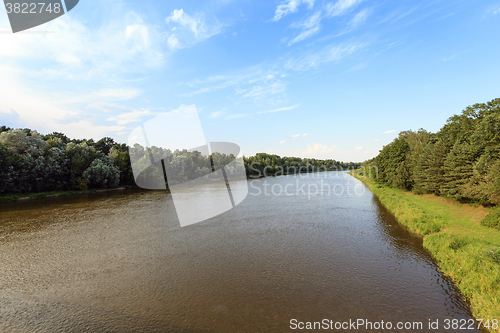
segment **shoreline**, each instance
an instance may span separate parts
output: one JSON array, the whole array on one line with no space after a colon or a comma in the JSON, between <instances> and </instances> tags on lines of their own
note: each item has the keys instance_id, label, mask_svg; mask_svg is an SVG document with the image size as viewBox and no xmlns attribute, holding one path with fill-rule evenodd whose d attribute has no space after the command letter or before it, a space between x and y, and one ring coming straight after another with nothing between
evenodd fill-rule
<instances>
[{"instance_id":1,"label":"shoreline","mask_svg":"<svg viewBox=\"0 0 500 333\"><path fill-rule=\"evenodd\" d=\"M44 192L24 194L7 194L0 196L0 203L18 202L22 202L49 198L60 197L73 196L85 194L101 193L105 192L120 191L128 190L133 188L124 186L124 187L105 189L98 189L82 191L72 190L74 191L58 191Z\"/></svg>"},{"instance_id":2,"label":"shoreline","mask_svg":"<svg viewBox=\"0 0 500 333\"><path fill-rule=\"evenodd\" d=\"M14 193L0 195L0 203L19 202L43 199L57 197L74 196L84 194L101 193L103 192L120 191L132 189L141 189L133 186L123 186L118 188L102 189L97 189L82 191L74 190L62 191L38 192L19 194L12 194ZM301 174L307 174L320 172L333 171L338 172L345 171L349 172L353 170L323 170L319 171L298 173L285 173L278 176L294 175ZM247 177L247 180L254 180L269 177L276 177L276 175L264 175L256 176L252 175Z\"/></svg>"},{"instance_id":3,"label":"shoreline","mask_svg":"<svg viewBox=\"0 0 500 333\"><path fill-rule=\"evenodd\" d=\"M367 178L350 171L350 175L364 183L373 194L377 196L382 204L395 216L399 223L414 233L423 236L423 245L437 262L441 271L453 281L469 304L474 318L488 320L500 319L500 265L491 254L500 249L500 231L480 225L481 220L488 215L491 209L480 207L475 207L445 198L427 195L417 195L381 185ZM490 332L500 332L499 328L490 328Z\"/></svg>"}]
</instances>

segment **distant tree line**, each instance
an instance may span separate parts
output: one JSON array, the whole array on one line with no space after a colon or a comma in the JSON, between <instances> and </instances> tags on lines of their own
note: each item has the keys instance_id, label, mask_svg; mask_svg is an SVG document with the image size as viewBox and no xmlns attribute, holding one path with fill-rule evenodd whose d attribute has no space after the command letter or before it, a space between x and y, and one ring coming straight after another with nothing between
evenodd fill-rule
<instances>
[{"instance_id":1,"label":"distant tree line","mask_svg":"<svg viewBox=\"0 0 500 333\"><path fill-rule=\"evenodd\" d=\"M247 176L251 178L263 176L272 176L303 173L327 171L334 171L353 170L360 167L361 163L347 162L340 162L332 159L322 160L310 158L288 157L282 157L265 153L257 153L256 155L244 159Z\"/></svg>"},{"instance_id":2,"label":"distant tree line","mask_svg":"<svg viewBox=\"0 0 500 333\"><path fill-rule=\"evenodd\" d=\"M96 142L92 139L87 140L71 139L59 132L43 135L31 129L12 129L5 126L0 126L0 194L51 191L84 190L91 188L114 188L120 186L135 186L130 160L129 147L125 144L117 143L111 138L105 137ZM244 158L245 170L248 177L252 176L310 172L329 170L355 169L360 164L338 162L334 160L323 160L283 157L262 153L252 157ZM209 158L196 151L178 150L172 151L151 146L150 153L154 155L160 154L170 175L176 175L176 182L190 180L207 174L214 170L214 165L227 165L234 157L221 154L212 154ZM136 147L132 150L134 161L148 163L149 159L145 150ZM158 169L152 168L150 172L158 173Z\"/></svg>"},{"instance_id":3,"label":"distant tree line","mask_svg":"<svg viewBox=\"0 0 500 333\"><path fill-rule=\"evenodd\" d=\"M428 193L455 198L464 202L474 202L486 205L500 205L500 97L486 103L480 103L467 107L461 114L450 117L438 133L427 132L424 128L417 131L404 131L391 143L383 147L378 156L373 159L363 163L363 172L380 183L394 187L413 191L418 194Z\"/></svg>"}]
</instances>

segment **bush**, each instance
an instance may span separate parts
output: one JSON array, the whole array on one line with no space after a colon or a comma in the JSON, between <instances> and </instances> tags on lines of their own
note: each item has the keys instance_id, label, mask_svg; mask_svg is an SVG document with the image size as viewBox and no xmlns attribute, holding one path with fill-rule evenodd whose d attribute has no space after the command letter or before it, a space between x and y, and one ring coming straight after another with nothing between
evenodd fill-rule
<instances>
[{"instance_id":1,"label":"bush","mask_svg":"<svg viewBox=\"0 0 500 333\"><path fill-rule=\"evenodd\" d=\"M101 188L110 188L119 186L120 176L120 171L118 167L107 157L103 157L102 159L95 159L87 169L83 173L83 177L86 181L86 182L90 187Z\"/></svg>"},{"instance_id":2,"label":"bush","mask_svg":"<svg viewBox=\"0 0 500 333\"><path fill-rule=\"evenodd\" d=\"M493 228L500 229L500 206L496 206L498 207L493 208L489 215L488 215L481 221L481 225Z\"/></svg>"}]
</instances>

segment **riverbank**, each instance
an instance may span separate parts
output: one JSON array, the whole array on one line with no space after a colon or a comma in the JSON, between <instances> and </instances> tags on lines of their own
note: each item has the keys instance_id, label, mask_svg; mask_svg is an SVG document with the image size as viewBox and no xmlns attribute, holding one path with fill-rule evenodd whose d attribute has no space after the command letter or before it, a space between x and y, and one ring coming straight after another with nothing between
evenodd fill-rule
<instances>
[{"instance_id":1,"label":"riverbank","mask_svg":"<svg viewBox=\"0 0 500 333\"><path fill-rule=\"evenodd\" d=\"M58 191L44 192L24 194L12 194L0 195L0 203L20 201L25 201L29 200L42 199L54 197L70 196L84 194L97 193L113 191L117 191L126 190L130 187L121 187L119 188L104 189L100 189L81 191Z\"/></svg>"},{"instance_id":2,"label":"riverbank","mask_svg":"<svg viewBox=\"0 0 500 333\"><path fill-rule=\"evenodd\" d=\"M423 244L436 260L443 272L451 278L466 298L470 302L474 317L478 319L488 320L490 332L500 332L499 326L500 317L500 231L483 226L479 223L489 214L490 209L475 207L432 195L416 195L400 190L379 185L369 178L357 175L351 172L351 174L364 183L379 199L388 210L393 213L400 223L407 227L410 231L423 235ZM491 322L496 319L496 328Z\"/></svg>"}]
</instances>

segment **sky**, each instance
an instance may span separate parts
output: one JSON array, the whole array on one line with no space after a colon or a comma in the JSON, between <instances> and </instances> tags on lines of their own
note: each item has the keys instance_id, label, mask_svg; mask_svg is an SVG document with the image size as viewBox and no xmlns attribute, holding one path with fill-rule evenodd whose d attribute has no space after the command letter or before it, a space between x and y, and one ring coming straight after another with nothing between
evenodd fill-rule
<instances>
[{"instance_id":1,"label":"sky","mask_svg":"<svg viewBox=\"0 0 500 333\"><path fill-rule=\"evenodd\" d=\"M500 97L500 1L462 0L407 1L403 0L310 0L246 1L218 0L196 1L112 1L80 0L79 4L66 15L24 32L12 34L5 9L0 8L0 124L18 128L32 128L43 134L59 131L73 138L92 138L96 141L106 135L124 143L134 128L164 113L185 108L196 108L207 141L226 141L238 144L246 157L261 152L281 155L345 161L362 161L372 158L401 131L423 128L436 133L448 118L472 104Z\"/></svg>"}]
</instances>

